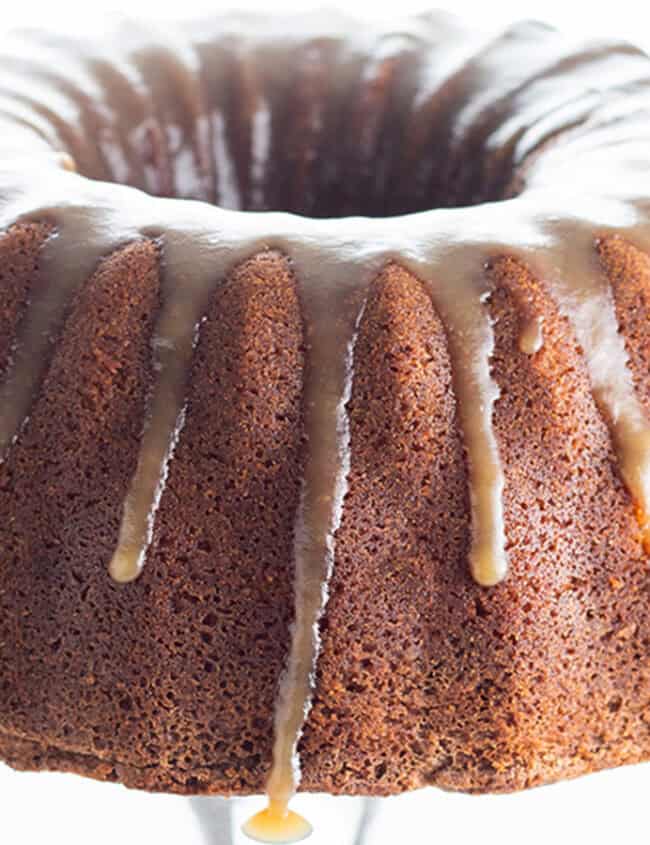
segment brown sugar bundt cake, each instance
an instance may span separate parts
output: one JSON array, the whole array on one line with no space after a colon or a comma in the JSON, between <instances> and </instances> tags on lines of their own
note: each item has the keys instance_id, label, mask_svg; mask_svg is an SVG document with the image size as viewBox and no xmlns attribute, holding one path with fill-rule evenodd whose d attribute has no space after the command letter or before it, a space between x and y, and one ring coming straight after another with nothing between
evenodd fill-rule
<instances>
[{"instance_id":1,"label":"brown sugar bundt cake","mask_svg":"<svg viewBox=\"0 0 650 845\"><path fill-rule=\"evenodd\" d=\"M574 41L541 24L525 23L495 35L475 32L439 13L377 28L329 14L295 18L226 17L168 29L129 24L98 42L25 32L4 40L0 90L0 756L15 768L71 771L144 789L231 795L267 791L280 817L295 789L384 796L428 784L472 792L515 790L650 757L650 425L650 58L628 44Z\"/></svg>"}]
</instances>

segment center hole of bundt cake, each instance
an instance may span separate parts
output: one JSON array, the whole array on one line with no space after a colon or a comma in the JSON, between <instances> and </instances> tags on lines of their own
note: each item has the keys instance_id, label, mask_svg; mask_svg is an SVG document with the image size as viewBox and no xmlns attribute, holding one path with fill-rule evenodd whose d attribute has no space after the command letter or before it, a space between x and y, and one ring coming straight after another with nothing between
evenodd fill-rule
<instances>
[{"instance_id":1,"label":"center hole of bundt cake","mask_svg":"<svg viewBox=\"0 0 650 845\"><path fill-rule=\"evenodd\" d=\"M426 139L411 137L407 123L384 117L365 127L363 120L354 130L346 125L353 117L344 113L325 122L318 133L304 129L297 114L285 115L284 124L276 114L260 106L250 114L233 105L229 112L208 122L211 131L198 132L196 126L150 120L128 136L128 143L117 155L115 145L99 144L91 150L71 150L79 172L92 178L132 185L154 196L199 200L230 209L248 211L280 211L321 218L355 216L384 217L414 213L435 208L473 205L502 198L512 177L507 161L496 168L478 154L464 155L461 150L447 149L447 143L432 131Z\"/></svg>"},{"instance_id":2,"label":"center hole of bundt cake","mask_svg":"<svg viewBox=\"0 0 650 845\"><path fill-rule=\"evenodd\" d=\"M510 172L496 174L483 166L480 158L456 163L444 155L429 151L419 156L405 155L402 136L390 129L370 148L358 138L318 143L288 136L280 143L273 134L263 143L254 124L247 130L237 124L224 127L222 137L212 138L211 146L186 134L174 143L160 127L151 127L143 134L128 171L105 172L98 178L129 184L155 196L199 200L232 210L287 212L319 218L337 218L351 216L385 217L408 214L437 208L466 206L501 199L510 181ZM77 162L78 169L83 173L83 162Z\"/></svg>"}]
</instances>

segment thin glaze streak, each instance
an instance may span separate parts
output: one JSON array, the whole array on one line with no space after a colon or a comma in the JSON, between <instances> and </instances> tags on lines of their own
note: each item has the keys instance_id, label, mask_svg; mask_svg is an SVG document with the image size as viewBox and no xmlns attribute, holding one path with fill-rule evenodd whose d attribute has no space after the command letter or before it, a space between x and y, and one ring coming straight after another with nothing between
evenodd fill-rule
<instances>
[{"instance_id":1,"label":"thin glaze streak","mask_svg":"<svg viewBox=\"0 0 650 845\"><path fill-rule=\"evenodd\" d=\"M309 449L295 529L294 549L296 576L296 615L291 649L277 713L274 765L268 784L269 797L288 800L296 789L300 776L296 750L302 726L310 708L316 660L320 645L318 623L327 599L327 587L333 570L335 553L335 534L340 524L350 465L350 430L346 407L350 399L353 379L353 359L358 327L364 310L362 306L355 321L352 337L342 344L342 327L327 326L329 315L322 309L319 324L311 334L310 371L305 391L305 419ZM340 348L345 349L345 356L340 355Z\"/></svg>"},{"instance_id":2,"label":"thin glaze streak","mask_svg":"<svg viewBox=\"0 0 650 845\"><path fill-rule=\"evenodd\" d=\"M169 462L183 427L185 416L185 390L193 353L198 337L199 324L207 304L208 286L204 284L186 285L183 278L174 276L163 287L163 303L152 343L155 378L149 401L137 465L123 508L123 514L117 546L109 565L109 572L115 581L122 583L131 581L138 577L143 567L147 551L152 539L155 515L166 483Z\"/></svg>"},{"instance_id":3,"label":"thin glaze streak","mask_svg":"<svg viewBox=\"0 0 650 845\"><path fill-rule=\"evenodd\" d=\"M640 402L636 396L624 340L619 328L611 285L596 260L595 244L592 232L576 223L569 225L564 223L557 259L544 270L563 312L573 325L577 340L583 350L590 377L593 395L602 412L611 434L618 460L620 473L636 505L646 544L650 541L650 426ZM559 267L561 272L553 272L552 267Z\"/></svg>"},{"instance_id":4,"label":"thin glaze streak","mask_svg":"<svg viewBox=\"0 0 650 845\"><path fill-rule=\"evenodd\" d=\"M308 455L294 531L295 591L295 619L293 624L291 647L276 706L273 764L267 785L269 807L251 819L244 831L267 842L270 827L282 826L281 819L287 817L289 802L297 790L301 775L297 747L311 704L320 639L318 625L328 597L328 587L335 561L335 535L340 523L350 467L350 427L346 408L351 396L355 343L365 304L346 308L323 292L323 287L311 286L303 295L308 346L307 377L304 400ZM288 830L284 839L272 841L293 841ZM295 825L294 813L286 824Z\"/></svg>"},{"instance_id":5,"label":"thin glaze streak","mask_svg":"<svg viewBox=\"0 0 650 845\"><path fill-rule=\"evenodd\" d=\"M251 204L253 209L265 209L265 198L264 189L269 161L269 155L271 140L271 114L269 104L262 98L256 108L251 120L251 164L250 169L251 191Z\"/></svg>"},{"instance_id":6,"label":"thin glaze streak","mask_svg":"<svg viewBox=\"0 0 650 845\"><path fill-rule=\"evenodd\" d=\"M227 140L226 123L225 114L220 110L216 110L212 116L214 139L214 152L218 178L218 186L217 195L218 203L221 207L236 210L242 207L241 195L237 181L235 168Z\"/></svg>"},{"instance_id":7,"label":"thin glaze streak","mask_svg":"<svg viewBox=\"0 0 650 845\"><path fill-rule=\"evenodd\" d=\"M7 452L17 437L21 428L26 422L59 332L64 321L65 313L75 291L86 276L80 267L75 273L71 267L71 272L62 277L43 279L37 290L31 289L28 308L19 331L9 368L4 381L0 387L0 463L6 456Z\"/></svg>"},{"instance_id":8,"label":"thin glaze streak","mask_svg":"<svg viewBox=\"0 0 650 845\"><path fill-rule=\"evenodd\" d=\"M491 374L490 361L494 346L492 326L485 307L490 292L480 290L476 281L480 268L467 265L467 256L460 255L445 264L445 268L455 268L453 280L446 278L439 283L432 281L429 286L432 299L446 329L452 364L452 373L461 429L467 457L472 534L469 562L473 579L482 586L494 586L505 578L508 566L505 548L505 533L503 507L504 474L493 428L493 408L500 394L499 389Z\"/></svg>"}]
</instances>

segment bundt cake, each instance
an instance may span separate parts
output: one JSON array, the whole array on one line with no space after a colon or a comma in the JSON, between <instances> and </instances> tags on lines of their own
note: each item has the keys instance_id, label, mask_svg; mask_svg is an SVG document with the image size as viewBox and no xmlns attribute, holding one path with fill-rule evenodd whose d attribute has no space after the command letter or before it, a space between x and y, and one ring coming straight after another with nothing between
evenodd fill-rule
<instances>
[{"instance_id":1,"label":"bundt cake","mask_svg":"<svg viewBox=\"0 0 650 845\"><path fill-rule=\"evenodd\" d=\"M268 791L277 823L291 821L286 802L297 789L382 796L430 784L470 792L516 790L650 757L650 58L627 43L578 42L536 22L484 34L436 12L392 25L362 24L330 13L290 18L222 17L171 28L131 23L96 41L27 32L6 38L0 47L0 645L0 756L16 769L56 769L150 790L231 795Z\"/></svg>"}]
</instances>

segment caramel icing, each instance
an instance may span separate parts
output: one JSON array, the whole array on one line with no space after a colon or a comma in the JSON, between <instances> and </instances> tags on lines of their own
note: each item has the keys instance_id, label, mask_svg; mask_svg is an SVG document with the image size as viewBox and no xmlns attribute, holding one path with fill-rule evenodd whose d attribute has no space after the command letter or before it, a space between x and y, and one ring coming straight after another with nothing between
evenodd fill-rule
<instances>
[{"instance_id":1,"label":"caramel icing","mask_svg":"<svg viewBox=\"0 0 650 845\"><path fill-rule=\"evenodd\" d=\"M504 475L492 418L500 392L491 372L493 337L487 264L498 255L509 255L529 266L553 296L584 353L596 400L612 436L621 473L644 528L650 509L650 429L634 389L610 291L596 260L596 239L613 233L650 252L648 153L650 62L628 45L577 47L545 27L527 24L494 38L465 32L455 20L435 14L412 20L395 32L317 16L259 23L254 17L227 18L170 32L128 26L100 44L32 35L16 36L3 47L3 82L0 91L0 227L19 220L50 221L55 231L43 250L43 285L33 290L0 391L0 459L21 434L74 296L105 255L134 239L151 238L159 242L163 278L152 351L155 378L149 393L137 467L128 492L110 570L115 581L130 581L145 567L173 448L183 433L185 398L196 343L210 299L236 264L267 248L280 249L292 262L303 312L306 358L304 401L306 456L301 499L295 519L295 622L276 709L274 756L268 784L270 805L245 828L263 841L294 841L309 832L307 823L287 808L300 783L299 739L310 706L319 649L318 624L326 602L351 457L346 406L354 380L354 344L369 285L388 261L399 262L420 278L447 331L457 412L467 457L472 534L468 565L477 584L495 586L508 574L503 503ZM335 201L351 162L339 152L354 149L357 137L371 169L375 152L382 161L381 173L370 175L353 211L411 212L389 217L335 217ZM543 344L542 322L535 317L523 327L519 348L533 355ZM310 83L296 79L288 57L297 55ZM508 44L521 54L514 70ZM288 187L295 172L300 196ZM403 208L405 188L413 201Z\"/></svg>"},{"instance_id":2,"label":"caramel icing","mask_svg":"<svg viewBox=\"0 0 650 845\"><path fill-rule=\"evenodd\" d=\"M313 284L303 286L302 303L309 361L304 396L308 455L294 531L295 592L296 596L294 630L286 669L280 685L276 709L273 766L268 780L269 812L275 807L286 807L300 780L300 768L296 743L309 710L319 643L318 623L327 597L327 587L335 559L335 534L340 522L350 464L349 431L346 409L351 393L356 330L364 309L357 290L353 289L347 294L342 284L337 286L337 295L316 277ZM324 312L329 314L329 320L318 319ZM344 350L344 354L332 355L332 350Z\"/></svg>"},{"instance_id":3,"label":"caramel icing","mask_svg":"<svg viewBox=\"0 0 650 845\"><path fill-rule=\"evenodd\" d=\"M167 465L184 423L184 400L187 375L198 334L199 323L207 306L207 299L211 289L209 277L199 275L195 278L189 265L188 269L180 268L173 275L167 271L165 278L168 283L163 290L163 301L153 340L153 362L157 376L149 404L138 463L124 506L124 511L118 544L109 566L110 573L116 581L127 582L137 577L144 563L144 559L152 534L154 517L167 475Z\"/></svg>"}]
</instances>

